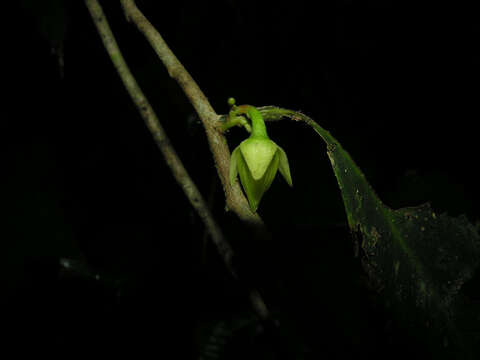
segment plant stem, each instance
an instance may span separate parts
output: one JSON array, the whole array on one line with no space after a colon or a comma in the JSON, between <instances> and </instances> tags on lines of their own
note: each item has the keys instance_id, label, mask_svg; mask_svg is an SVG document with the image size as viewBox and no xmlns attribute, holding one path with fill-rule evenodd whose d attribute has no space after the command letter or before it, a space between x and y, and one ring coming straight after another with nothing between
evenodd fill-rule
<instances>
[{"instance_id":1,"label":"plant stem","mask_svg":"<svg viewBox=\"0 0 480 360\"><path fill-rule=\"evenodd\" d=\"M246 114L250 119L252 124L252 128L251 137L264 137L268 138L266 127L262 115L254 106L248 105L242 105L235 108L238 113Z\"/></svg>"},{"instance_id":2,"label":"plant stem","mask_svg":"<svg viewBox=\"0 0 480 360\"><path fill-rule=\"evenodd\" d=\"M239 279L232 263L233 251L213 217L205 201L187 172L169 140L154 111L129 69L119 49L116 41L101 7L97 0L84 0L107 51L116 69L128 92L153 136L156 143L161 151L177 182L204 223L226 266L235 279ZM249 295L252 306L261 319L269 319L270 315L263 300L256 290L250 290Z\"/></svg>"},{"instance_id":3,"label":"plant stem","mask_svg":"<svg viewBox=\"0 0 480 360\"><path fill-rule=\"evenodd\" d=\"M135 104L163 155L175 178L183 190L190 202L204 222L214 240L219 248L225 249L224 254L228 260L232 252L229 245L225 243L222 233L212 216L205 201L187 172L172 145L154 111L136 81L129 69L120 51L106 19L100 6L96 0L86 0L86 3L106 49L114 65L128 92Z\"/></svg>"},{"instance_id":4,"label":"plant stem","mask_svg":"<svg viewBox=\"0 0 480 360\"><path fill-rule=\"evenodd\" d=\"M224 132L230 128L236 126L243 126L247 132L251 133L252 131L251 125L248 122L243 116L236 116L232 117L228 116L226 121L222 124L222 132Z\"/></svg>"},{"instance_id":5,"label":"plant stem","mask_svg":"<svg viewBox=\"0 0 480 360\"><path fill-rule=\"evenodd\" d=\"M238 215L241 220L247 224L253 227L264 236L269 236L262 220L258 214L252 212L246 199L238 183L230 184L229 178L230 152L225 138L221 129L222 123L206 97L191 76L170 49L160 34L140 11L133 0L121 0L121 2L126 18L134 23L147 39L165 66L170 76L176 80L181 87L198 114L204 126L211 151L213 155L216 167L224 189L227 207Z\"/></svg>"}]
</instances>

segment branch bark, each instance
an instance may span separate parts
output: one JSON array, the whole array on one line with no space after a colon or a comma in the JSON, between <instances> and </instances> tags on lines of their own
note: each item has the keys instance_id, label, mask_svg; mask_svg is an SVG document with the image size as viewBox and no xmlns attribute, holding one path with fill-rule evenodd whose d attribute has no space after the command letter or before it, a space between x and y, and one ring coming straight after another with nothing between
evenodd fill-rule
<instances>
[{"instance_id":1,"label":"branch bark","mask_svg":"<svg viewBox=\"0 0 480 360\"><path fill-rule=\"evenodd\" d=\"M170 49L160 34L138 8L133 0L120 0L127 20L133 22L136 26L145 36L166 68L169 74L181 87L202 121L213 156L218 173L224 190L227 207L238 215L242 221L255 228L264 234L268 233L265 228L263 221L258 214L251 211L247 201L239 185L238 181L232 186L230 185L229 176L230 152L225 137L222 132L221 127L220 116L214 111L205 95L188 72Z\"/></svg>"},{"instance_id":2,"label":"branch bark","mask_svg":"<svg viewBox=\"0 0 480 360\"><path fill-rule=\"evenodd\" d=\"M117 71L129 94L139 111L148 128L152 134L157 145L161 151L177 182L204 223L226 266L235 279L239 279L232 262L233 251L213 217L206 202L187 172L173 147L153 109L137 83L122 55L102 9L97 0L84 0L104 45ZM266 320L270 318L269 312L262 298L256 290L250 288L249 293L250 301L255 311L262 319ZM199 104L203 115L212 121L214 116L219 117L211 110L204 110L208 103L197 85L197 89L189 89ZM225 141L224 137L216 138L220 135L216 130L211 123L208 131L216 134L212 141ZM257 214L256 222L261 221ZM196 96L203 96L199 101ZM183 74L182 79L187 75ZM229 154L227 146L227 154Z\"/></svg>"}]
</instances>

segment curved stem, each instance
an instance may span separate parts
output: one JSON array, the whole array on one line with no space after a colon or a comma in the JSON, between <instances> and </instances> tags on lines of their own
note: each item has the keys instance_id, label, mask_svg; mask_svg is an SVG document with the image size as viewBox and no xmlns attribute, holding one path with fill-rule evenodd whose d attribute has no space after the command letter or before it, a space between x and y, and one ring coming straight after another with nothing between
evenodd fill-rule
<instances>
[{"instance_id":1,"label":"curved stem","mask_svg":"<svg viewBox=\"0 0 480 360\"><path fill-rule=\"evenodd\" d=\"M317 124L311 118L301 112L274 106L265 106L263 107L259 107L258 110L262 115L265 121L276 121L280 120L284 118L288 118L295 121L302 121L310 125Z\"/></svg>"},{"instance_id":2,"label":"curved stem","mask_svg":"<svg viewBox=\"0 0 480 360\"><path fill-rule=\"evenodd\" d=\"M247 132L251 133L251 137L264 137L268 138L264 121L262 115L254 106L248 105L242 105L238 106L234 106L226 118L226 121L222 125L221 130L225 131L234 126L244 126ZM238 116L243 114L247 116L251 122L251 126L243 116Z\"/></svg>"},{"instance_id":3,"label":"curved stem","mask_svg":"<svg viewBox=\"0 0 480 360\"><path fill-rule=\"evenodd\" d=\"M204 223L227 264L230 262L233 252L230 246L225 240L221 230L210 212L209 208L195 184L184 167L148 100L143 93L127 65L111 31L102 9L96 0L86 0L86 4L89 10L106 49L114 65L130 96L138 109L148 128L152 134L156 143L161 151L177 182L182 188L184 192L191 204L195 209Z\"/></svg>"},{"instance_id":4,"label":"curved stem","mask_svg":"<svg viewBox=\"0 0 480 360\"><path fill-rule=\"evenodd\" d=\"M252 128L251 137L264 137L268 138L265 124L262 115L254 106L248 105L241 105L236 108L237 113L245 114L249 117L252 123Z\"/></svg>"},{"instance_id":5,"label":"curved stem","mask_svg":"<svg viewBox=\"0 0 480 360\"><path fill-rule=\"evenodd\" d=\"M148 128L152 134L175 178L178 183L206 226L227 268L235 279L238 279L237 273L232 263L233 251L213 217L203 197L187 172L169 140L154 111L129 69L119 49L116 41L101 7L97 0L84 0L90 13L98 32L111 59L130 96L137 107ZM266 320L270 318L270 314L262 298L257 291L250 289L249 294L251 303L255 311L262 319ZM236 208L241 219L252 222L264 230L262 219L258 215L252 213L246 200L237 183L241 196L247 207L247 211ZM209 122L209 131L216 134L218 141L224 140L223 135L213 129ZM227 155L229 165L229 152L225 142L223 143L226 148L221 150L223 155ZM209 116L208 113L199 112L200 116ZM130 3L134 6L133 1L122 1L122 3ZM228 180L228 166L226 175Z\"/></svg>"},{"instance_id":6,"label":"curved stem","mask_svg":"<svg viewBox=\"0 0 480 360\"><path fill-rule=\"evenodd\" d=\"M224 132L230 128L236 126L243 126L246 130L246 131L250 133L252 132L252 128L251 126L246 119L242 116L236 116L232 117L230 116L226 116L227 120L222 124L222 131Z\"/></svg>"},{"instance_id":7,"label":"curved stem","mask_svg":"<svg viewBox=\"0 0 480 360\"><path fill-rule=\"evenodd\" d=\"M246 199L238 183L230 184L229 178L230 152L225 137L222 132L221 128L222 124L220 118L213 109L205 96L199 87L168 46L160 34L153 26L137 7L133 0L121 0L125 15L128 20L133 22L144 35L155 51L166 68L170 76L176 80L181 87L198 114L204 126L211 151L213 155L216 167L224 189L227 207L238 215L242 221L256 230L260 235L268 238L270 236L262 220L258 214L252 212Z\"/></svg>"}]
</instances>

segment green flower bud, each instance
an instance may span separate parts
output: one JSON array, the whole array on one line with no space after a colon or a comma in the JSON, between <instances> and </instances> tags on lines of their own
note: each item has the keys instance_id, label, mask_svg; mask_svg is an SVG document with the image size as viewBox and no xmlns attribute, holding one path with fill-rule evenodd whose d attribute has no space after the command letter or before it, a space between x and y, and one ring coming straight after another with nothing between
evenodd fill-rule
<instances>
[{"instance_id":1,"label":"green flower bud","mask_svg":"<svg viewBox=\"0 0 480 360\"><path fill-rule=\"evenodd\" d=\"M278 169L289 185L292 186L292 182L288 160L285 151L274 142L268 138L260 113L255 108L250 107L248 114L252 117L253 130L251 136L245 140L233 151L231 159L229 176L232 186L238 174L240 176L240 180L249 202L250 208L255 212L263 195L269 189ZM260 119L263 127L255 125ZM254 108L254 113L250 108Z\"/></svg>"}]
</instances>

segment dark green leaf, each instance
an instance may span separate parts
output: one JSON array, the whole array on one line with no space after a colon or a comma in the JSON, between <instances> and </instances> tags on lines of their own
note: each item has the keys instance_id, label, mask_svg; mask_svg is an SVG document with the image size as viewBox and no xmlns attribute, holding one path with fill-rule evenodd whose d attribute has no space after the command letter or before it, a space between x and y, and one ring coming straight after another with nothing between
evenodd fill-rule
<instances>
[{"instance_id":1,"label":"dark green leaf","mask_svg":"<svg viewBox=\"0 0 480 360\"><path fill-rule=\"evenodd\" d=\"M448 357L462 349L464 358L470 358L467 342L458 320L463 310L459 306L462 299L459 295L459 290L466 281L471 278L479 262L480 254L480 239L477 229L463 216L455 218L442 214L436 214L429 205L393 210L382 203L350 156L330 133L303 114L283 109L268 107L261 109L265 119L276 119L285 116L308 123L322 138L327 146L327 152L341 192L350 230L361 238L361 246L364 252L363 263L372 282L385 298L387 305L391 306L410 329L415 329L419 334L426 333L436 349L441 349L441 354Z\"/></svg>"}]
</instances>

